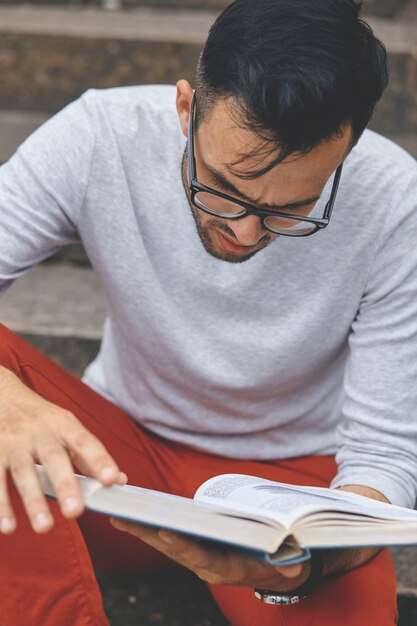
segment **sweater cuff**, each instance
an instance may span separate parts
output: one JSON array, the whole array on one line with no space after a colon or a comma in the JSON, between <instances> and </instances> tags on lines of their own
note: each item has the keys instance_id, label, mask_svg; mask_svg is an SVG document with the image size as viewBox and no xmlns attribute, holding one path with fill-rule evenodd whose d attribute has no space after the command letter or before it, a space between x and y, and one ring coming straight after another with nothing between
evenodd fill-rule
<instances>
[{"instance_id":1,"label":"sweater cuff","mask_svg":"<svg viewBox=\"0 0 417 626\"><path fill-rule=\"evenodd\" d=\"M411 486L405 485L401 485L390 477L379 470L374 472L368 467L360 467L356 466L353 468L345 468L339 471L331 483L329 488L336 488L351 485L359 485L377 490L385 496L392 504L409 508L414 508L416 503L415 500L415 491Z\"/></svg>"}]
</instances>

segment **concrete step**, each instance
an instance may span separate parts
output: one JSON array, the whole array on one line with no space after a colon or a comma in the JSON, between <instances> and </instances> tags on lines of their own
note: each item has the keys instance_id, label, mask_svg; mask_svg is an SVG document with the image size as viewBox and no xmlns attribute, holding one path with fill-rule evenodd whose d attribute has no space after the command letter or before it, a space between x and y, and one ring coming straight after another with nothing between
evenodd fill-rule
<instances>
[{"instance_id":1,"label":"concrete step","mask_svg":"<svg viewBox=\"0 0 417 626\"><path fill-rule=\"evenodd\" d=\"M181 76L193 81L196 62L207 32L217 13L213 10L167 9L140 7L129 10L108 12L95 8L82 8L59 6L11 6L1 5L0 10L0 34L2 42L0 53L0 67L2 78L0 89L0 109L8 111L37 111L54 112L79 95L89 87L106 87L124 84L157 83L173 83ZM411 11L406 22L373 18L369 22L385 41L390 55L391 82L372 124L382 132L402 134L416 133L417 127L417 34Z\"/></svg>"},{"instance_id":2,"label":"concrete step","mask_svg":"<svg viewBox=\"0 0 417 626\"><path fill-rule=\"evenodd\" d=\"M100 340L106 309L103 293L96 273L90 269L51 264L36 267L16 281L0 298L0 322L18 332L53 337L79 337Z\"/></svg>"},{"instance_id":3,"label":"concrete step","mask_svg":"<svg viewBox=\"0 0 417 626\"><path fill-rule=\"evenodd\" d=\"M80 376L98 352L106 308L103 294L96 274L90 269L65 265L42 265L32 270L13 284L0 299L0 322L17 332L38 349L70 371Z\"/></svg>"}]
</instances>

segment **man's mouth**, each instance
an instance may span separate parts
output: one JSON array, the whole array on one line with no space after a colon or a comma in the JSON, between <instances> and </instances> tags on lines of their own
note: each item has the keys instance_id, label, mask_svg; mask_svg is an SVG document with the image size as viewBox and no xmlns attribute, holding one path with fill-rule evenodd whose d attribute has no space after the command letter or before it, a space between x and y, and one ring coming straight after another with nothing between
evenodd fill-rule
<instances>
[{"instance_id":1,"label":"man's mouth","mask_svg":"<svg viewBox=\"0 0 417 626\"><path fill-rule=\"evenodd\" d=\"M238 244L233 241L219 230L215 229L214 231L217 242L220 247L224 252L238 256L245 256L254 252L259 247L259 243L251 246L245 246Z\"/></svg>"}]
</instances>

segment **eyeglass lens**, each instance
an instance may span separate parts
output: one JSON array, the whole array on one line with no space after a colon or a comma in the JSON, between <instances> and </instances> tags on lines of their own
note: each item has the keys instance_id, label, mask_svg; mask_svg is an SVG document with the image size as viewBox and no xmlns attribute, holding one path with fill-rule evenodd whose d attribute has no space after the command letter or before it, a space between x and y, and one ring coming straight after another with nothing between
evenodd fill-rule
<instances>
[{"instance_id":1,"label":"eyeglass lens","mask_svg":"<svg viewBox=\"0 0 417 626\"><path fill-rule=\"evenodd\" d=\"M224 219L235 219L246 214L245 208L233 202L207 192L199 192L195 194L194 201L197 206L201 209ZM301 236L313 232L317 228L315 224L306 221L288 218L281 216L267 216L263 221L265 227L275 233L290 233L296 236Z\"/></svg>"}]
</instances>

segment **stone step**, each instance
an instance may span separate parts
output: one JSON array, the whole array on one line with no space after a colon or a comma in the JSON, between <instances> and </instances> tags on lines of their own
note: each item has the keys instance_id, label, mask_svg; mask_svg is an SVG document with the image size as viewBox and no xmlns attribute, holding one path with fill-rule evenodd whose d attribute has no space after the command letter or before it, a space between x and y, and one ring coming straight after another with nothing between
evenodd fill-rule
<instances>
[{"instance_id":1,"label":"stone step","mask_svg":"<svg viewBox=\"0 0 417 626\"><path fill-rule=\"evenodd\" d=\"M106 312L106 306L103 293L96 273L89 269L57 264L39 265L14 282L0 299L0 322L20 333L56 337L80 337L95 340L100 340Z\"/></svg>"},{"instance_id":2,"label":"stone step","mask_svg":"<svg viewBox=\"0 0 417 626\"><path fill-rule=\"evenodd\" d=\"M97 276L91 269L58 264L37 266L15 282L0 298L0 322L20 334L37 348L74 373L80 376L98 352L106 308L104 297Z\"/></svg>"},{"instance_id":3,"label":"stone step","mask_svg":"<svg viewBox=\"0 0 417 626\"><path fill-rule=\"evenodd\" d=\"M207 32L217 13L213 10L161 9L141 7L123 11L103 11L97 8L82 8L59 6L12 6L0 5L0 34L2 42L0 53L0 109L12 111L37 111L54 112L92 86L102 88L124 84L159 83L173 83L181 76L193 81L196 62ZM413 11L405 22L371 18L370 23L385 42L390 55L391 83L376 113L373 125L384 133L410 134L417 131L417 30Z\"/></svg>"}]
</instances>

